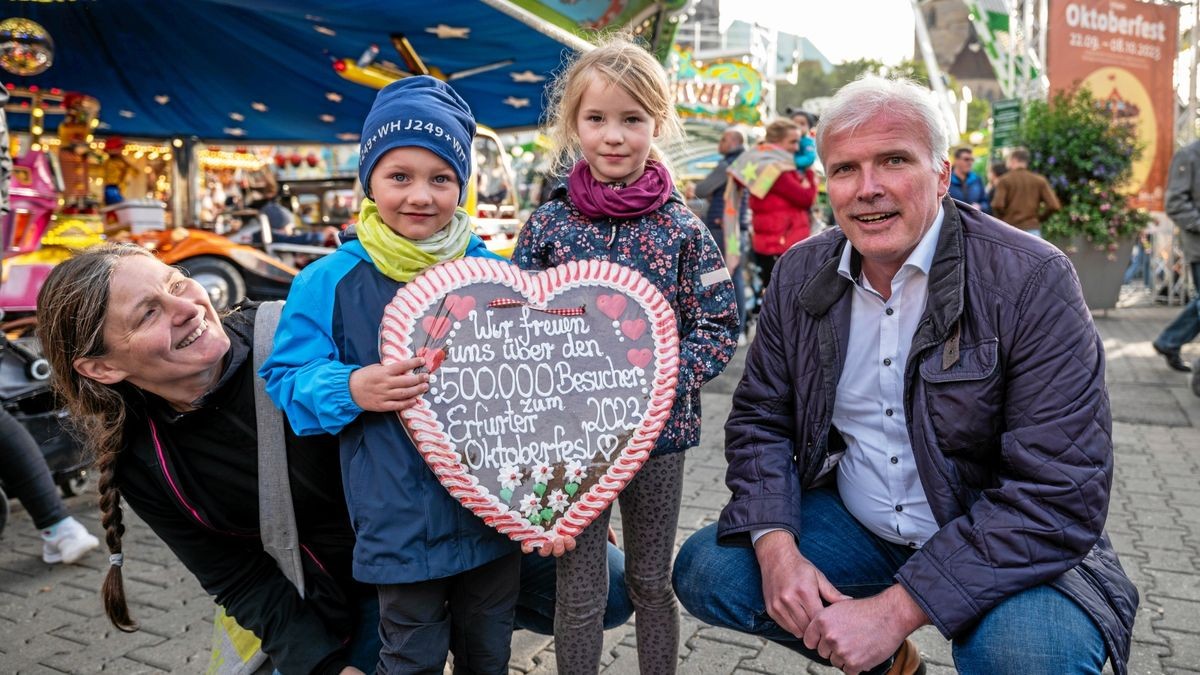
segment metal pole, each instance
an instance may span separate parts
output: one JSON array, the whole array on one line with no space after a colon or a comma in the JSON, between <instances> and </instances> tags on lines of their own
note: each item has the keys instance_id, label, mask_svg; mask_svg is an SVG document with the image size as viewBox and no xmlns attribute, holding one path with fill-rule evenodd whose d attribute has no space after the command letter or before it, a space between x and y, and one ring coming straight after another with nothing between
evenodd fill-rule
<instances>
[{"instance_id":1,"label":"metal pole","mask_svg":"<svg viewBox=\"0 0 1200 675\"><path fill-rule=\"evenodd\" d=\"M1200 0L1196 0L1193 4L1193 23L1191 33L1192 43L1189 64L1188 83L1188 98L1185 115L1185 123L1183 131L1183 140L1187 143L1193 142L1196 138L1197 88L1198 83L1197 70L1200 65Z\"/></svg>"}]
</instances>

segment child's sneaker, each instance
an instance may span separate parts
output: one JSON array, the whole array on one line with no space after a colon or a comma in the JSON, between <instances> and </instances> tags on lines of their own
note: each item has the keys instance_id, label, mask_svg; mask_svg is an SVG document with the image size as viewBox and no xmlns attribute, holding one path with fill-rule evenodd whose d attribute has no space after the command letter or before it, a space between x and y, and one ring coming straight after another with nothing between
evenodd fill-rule
<instances>
[{"instance_id":1,"label":"child's sneaker","mask_svg":"<svg viewBox=\"0 0 1200 675\"><path fill-rule=\"evenodd\" d=\"M75 563L87 553L99 545L99 540L87 531L85 527L72 517L68 517L49 528L41 530L43 542L43 560L47 563L58 563L63 562L69 564Z\"/></svg>"}]
</instances>

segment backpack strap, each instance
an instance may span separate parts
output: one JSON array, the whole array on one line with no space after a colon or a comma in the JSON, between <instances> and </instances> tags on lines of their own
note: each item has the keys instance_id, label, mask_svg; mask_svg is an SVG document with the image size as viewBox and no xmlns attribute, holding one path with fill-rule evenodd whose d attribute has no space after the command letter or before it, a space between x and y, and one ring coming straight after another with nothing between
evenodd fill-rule
<instances>
[{"instance_id":1,"label":"backpack strap","mask_svg":"<svg viewBox=\"0 0 1200 675\"><path fill-rule=\"evenodd\" d=\"M258 440L260 535L264 549L276 560L282 572L296 587L302 598L305 594L301 553L292 499L285 442L284 416L267 395L265 381L256 374L254 380L255 405ZM257 373L273 349L273 340L284 302L274 301L259 304L255 319L253 349L253 367Z\"/></svg>"}]
</instances>

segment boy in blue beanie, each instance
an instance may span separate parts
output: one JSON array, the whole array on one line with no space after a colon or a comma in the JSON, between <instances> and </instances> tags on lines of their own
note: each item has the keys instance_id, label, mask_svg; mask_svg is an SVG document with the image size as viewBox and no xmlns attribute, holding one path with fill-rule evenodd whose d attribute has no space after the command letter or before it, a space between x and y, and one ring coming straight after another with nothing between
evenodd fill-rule
<instances>
[{"instance_id":1,"label":"boy in blue beanie","mask_svg":"<svg viewBox=\"0 0 1200 675\"><path fill-rule=\"evenodd\" d=\"M408 438L396 413L412 406L427 389L428 375L413 372L425 363L419 358L386 365L380 363L379 333L383 312L399 288L434 263L470 256L495 257L472 231L469 218L461 208L470 174L475 123L468 105L446 84L429 76L403 78L381 90L366 118L361 138L359 176L366 192L357 224L337 251L307 266L293 284L275 336L275 349L260 371L273 401L285 411L297 435L327 433L339 435L344 489L356 535L353 566L354 578L378 586L381 636L380 672L442 672L448 651L454 652L455 673L506 673L519 583L520 552L517 546L462 506L442 487Z\"/></svg>"}]
</instances>

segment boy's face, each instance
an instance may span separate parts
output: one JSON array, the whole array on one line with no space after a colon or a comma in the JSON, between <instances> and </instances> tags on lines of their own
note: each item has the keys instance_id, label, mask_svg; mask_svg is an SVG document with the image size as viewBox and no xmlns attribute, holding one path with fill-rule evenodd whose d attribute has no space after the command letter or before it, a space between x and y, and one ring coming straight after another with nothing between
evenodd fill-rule
<instances>
[{"instance_id":1,"label":"boy's face","mask_svg":"<svg viewBox=\"0 0 1200 675\"><path fill-rule=\"evenodd\" d=\"M378 161L370 176L370 193L377 206L381 219L397 234L413 240L425 240L449 225L459 201L460 189L457 177L452 167L437 155L423 148L412 146L391 149Z\"/></svg>"},{"instance_id":2,"label":"boy's face","mask_svg":"<svg viewBox=\"0 0 1200 675\"><path fill-rule=\"evenodd\" d=\"M797 115L791 118L797 126L801 136L808 135L810 131L810 125L807 116L803 115Z\"/></svg>"}]
</instances>

